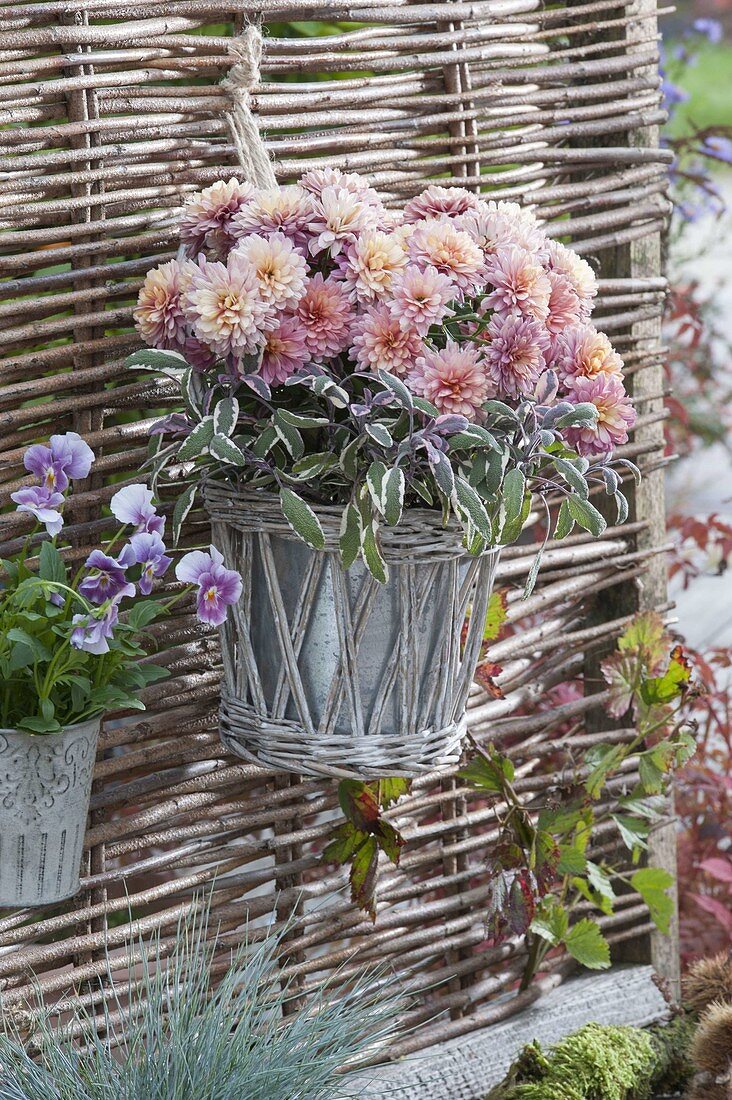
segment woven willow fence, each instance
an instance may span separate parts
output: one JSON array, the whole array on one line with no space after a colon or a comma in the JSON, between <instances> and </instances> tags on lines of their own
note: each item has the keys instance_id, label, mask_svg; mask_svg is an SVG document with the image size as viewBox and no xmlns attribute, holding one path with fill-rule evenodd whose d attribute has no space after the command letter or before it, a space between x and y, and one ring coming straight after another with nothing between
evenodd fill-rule
<instances>
[{"instance_id":1,"label":"woven willow fence","mask_svg":"<svg viewBox=\"0 0 732 1100\"><path fill-rule=\"evenodd\" d=\"M281 181L316 163L360 171L396 198L413 195L430 175L529 203L601 271L601 300L596 316L625 358L641 417L634 439L624 450L647 471L629 524L594 541L575 535L547 554L536 593L524 604L517 598L533 552L528 545L503 552L497 584L510 589L510 633L491 648L506 698L471 692L469 722L475 737L506 746L518 764L518 789L537 798L551 781L558 739L569 754L605 737L596 661L637 606L663 606L660 367L658 333L665 284L660 277L659 236L667 210L664 152L658 148L659 100L655 8L650 0L593 0L546 7L533 0L411 3L243 0L45 0L0 6L0 314L3 328L0 367L0 504L23 482L22 451L29 442L69 428L82 433L101 457L68 508L76 560L81 561L107 524L100 511L121 479L139 479L150 425L173 398L165 384L124 370L123 358L139 344L131 326L131 306L145 271L174 252L176 211L185 195L235 170L236 155L224 116L228 100L218 83L230 69L229 38L247 19L262 18L268 30L261 83L252 97ZM56 912L0 914L0 985L8 1009L23 1002L32 968L51 997L74 985L90 1003L101 995L91 979L103 971L103 946L124 944L130 904L137 932L160 928L167 938L198 888L213 885L213 913L233 942L246 916L264 918L276 903L281 918L300 902L285 964L305 992L319 976L382 959L416 995L408 1023L422 1025L393 1050L400 1054L503 1018L537 995L538 989L496 1001L521 972L521 947L513 943L486 949L482 910L488 891L484 852L496 834L496 815L448 773L425 776L392 813L408 841L399 870L383 868L376 925L350 904L341 872L318 862L338 805L334 781L294 780L235 760L220 747L216 721L219 686L218 645L183 608L159 631L158 643L173 676L146 691L147 713L107 722L97 767L83 893ZM640 899L629 893L604 925L619 957L645 956L650 922ZM562 702L562 687L584 670L596 696ZM25 530L23 518L0 516L0 554ZM300 38L282 36L285 20L325 20L325 28L299 22ZM186 529L189 545L207 538L201 514ZM673 940L655 955L673 972ZM672 843L656 841L656 857L670 863ZM544 981L544 987L562 980L560 961Z\"/></svg>"}]
</instances>

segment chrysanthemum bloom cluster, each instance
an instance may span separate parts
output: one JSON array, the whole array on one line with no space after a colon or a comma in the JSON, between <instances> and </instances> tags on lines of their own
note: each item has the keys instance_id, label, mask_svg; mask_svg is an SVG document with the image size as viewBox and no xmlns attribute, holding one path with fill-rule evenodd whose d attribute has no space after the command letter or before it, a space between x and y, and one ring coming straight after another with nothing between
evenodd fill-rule
<instances>
[{"instance_id":1,"label":"chrysanthemum bloom cluster","mask_svg":"<svg viewBox=\"0 0 732 1100\"><path fill-rule=\"evenodd\" d=\"M118 622L121 600L138 595L150 596L155 580L166 573L172 561L163 540L165 517L159 514L153 502L153 492L143 484L132 484L119 489L110 500L111 515L122 525L117 537L104 549L94 549L88 556L78 578L78 601L70 588L51 592L51 602L62 608L67 600L82 602L87 610L72 616L70 642L74 648L98 655L106 653ZM76 432L51 436L48 444L33 444L25 453L24 466L38 477L40 484L21 489L11 495L19 511L30 513L54 540L61 531L64 523L62 510L71 481L86 478L95 459L93 451ZM209 552L193 551L183 556L176 565L176 578L197 588L197 613L200 620L210 625L220 625L225 621L228 606L237 602L241 593L241 580L238 572L225 568L221 553L211 545ZM125 530L129 532L127 540L114 557L111 549Z\"/></svg>"},{"instance_id":2,"label":"chrysanthemum bloom cluster","mask_svg":"<svg viewBox=\"0 0 732 1100\"><path fill-rule=\"evenodd\" d=\"M297 184L264 191L234 180L217 183L187 201L180 225L187 258L170 261L147 274L135 314L142 337L153 347L181 352L195 368L230 376L258 373L269 385L281 385L296 373L315 366L338 377L353 369L391 372L446 413L459 413L480 422L484 403L492 398L514 403L534 394L543 374L552 369L560 383L554 401L589 402L597 407L597 424L575 431L566 440L583 455L602 458L626 440L636 418L623 385L623 363L604 334L589 323L597 284L591 266L569 249L549 239L532 214L511 202L485 201L467 190L432 185L400 210L387 209L378 194L358 175L318 169L307 172Z\"/></svg>"}]
</instances>

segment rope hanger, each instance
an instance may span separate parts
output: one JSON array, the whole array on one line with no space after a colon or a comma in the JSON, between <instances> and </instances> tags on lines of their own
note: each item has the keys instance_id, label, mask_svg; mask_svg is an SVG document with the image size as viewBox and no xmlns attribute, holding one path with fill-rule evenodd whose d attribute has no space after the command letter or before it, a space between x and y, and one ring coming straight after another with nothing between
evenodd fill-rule
<instances>
[{"instance_id":1,"label":"rope hanger","mask_svg":"<svg viewBox=\"0 0 732 1100\"><path fill-rule=\"evenodd\" d=\"M263 40L259 26L249 25L244 34L231 41L229 51L236 59L227 76L220 83L231 102L231 108L224 112L245 177L250 183L263 188L276 188L278 184L271 160L261 135L257 121L252 110L252 89L260 84L261 78L260 65L263 52Z\"/></svg>"}]
</instances>

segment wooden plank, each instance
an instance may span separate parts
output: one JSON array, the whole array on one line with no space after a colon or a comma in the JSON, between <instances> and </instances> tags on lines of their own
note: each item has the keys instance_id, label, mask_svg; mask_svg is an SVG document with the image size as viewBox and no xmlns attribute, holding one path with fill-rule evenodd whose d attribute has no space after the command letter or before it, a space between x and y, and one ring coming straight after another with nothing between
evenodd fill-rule
<instances>
[{"instance_id":1,"label":"wooden plank","mask_svg":"<svg viewBox=\"0 0 732 1100\"><path fill-rule=\"evenodd\" d=\"M546 1048L589 1022L645 1026L666 1018L667 1006L652 978L653 971L651 966L619 966L606 973L584 973L569 980L514 1018L458 1039L429 1048L399 1062L365 1071L349 1081L344 1096L367 1100L382 1100L387 1096L392 1100L483 1100L488 1089L500 1082L519 1050L535 1038Z\"/></svg>"}]
</instances>

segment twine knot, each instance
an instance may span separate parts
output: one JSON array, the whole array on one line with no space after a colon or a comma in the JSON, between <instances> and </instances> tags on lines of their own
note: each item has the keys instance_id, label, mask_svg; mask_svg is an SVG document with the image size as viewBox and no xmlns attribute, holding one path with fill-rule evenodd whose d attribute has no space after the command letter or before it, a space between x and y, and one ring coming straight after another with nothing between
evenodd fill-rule
<instances>
[{"instance_id":1,"label":"twine knot","mask_svg":"<svg viewBox=\"0 0 732 1100\"><path fill-rule=\"evenodd\" d=\"M224 112L245 177L254 185L265 188L277 188L277 181L271 161L252 110L251 89L260 83L260 66L263 50L263 42L261 32L257 26L249 25L243 35L230 41L229 50L235 60L227 76L220 82L231 103L231 107Z\"/></svg>"}]
</instances>

